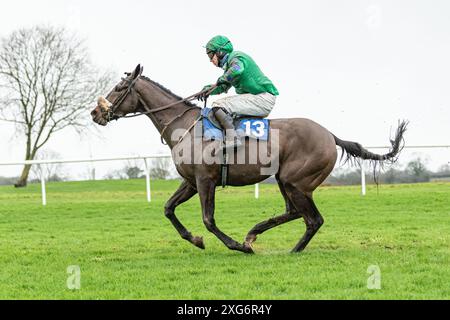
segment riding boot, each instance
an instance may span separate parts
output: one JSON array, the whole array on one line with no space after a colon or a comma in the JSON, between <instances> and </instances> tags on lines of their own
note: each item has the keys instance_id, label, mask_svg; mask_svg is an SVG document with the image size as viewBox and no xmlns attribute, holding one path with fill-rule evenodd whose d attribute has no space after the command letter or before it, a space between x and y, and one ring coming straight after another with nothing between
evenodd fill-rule
<instances>
[{"instance_id":1,"label":"riding boot","mask_svg":"<svg viewBox=\"0 0 450 320\"><path fill-rule=\"evenodd\" d=\"M216 118L222 127L225 131L226 136L225 143L225 148L229 148L238 147L242 145L242 144L235 130L232 117L230 115L220 108L217 108L214 113Z\"/></svg>"}]
</instances>

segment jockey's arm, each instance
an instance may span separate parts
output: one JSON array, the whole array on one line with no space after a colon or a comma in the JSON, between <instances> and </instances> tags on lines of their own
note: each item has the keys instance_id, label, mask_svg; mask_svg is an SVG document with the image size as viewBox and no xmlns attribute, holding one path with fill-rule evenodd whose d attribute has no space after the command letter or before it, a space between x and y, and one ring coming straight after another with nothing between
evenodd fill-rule
<instances>
[{"instance_id":1,"label":"jockey's arm","mask_svg":"<svg viewBox=\"0 0 450 320\"><path fill-rule=\"evenodd\" d=\"M209 94L212 95L217 95L222 93L226 93L231 87L231 84L223 83L222 84L218 84L216 88ZM201 91L209 89L213 86L211 85L206 85Z\"/></svg>"},{"instance_id":2,"label":"jockey's arm","mask_svg":"<svg viewBox=\"0 0 450 320\"><path fill-rule=\"evenodd\" d=\"M223 83L219 84L218 82L216 89L212 91L211 95L217 95L222 93L226 93L231 87L231 84Z\"/></svg>"},{"instance_id":3,"label":"jockey's arm","mask_svg":"<svg viewBox=\"0 0 450 320\"><path fill-rule=\"evenodd\" d=\"M231 83L234 81L243 73L244 69L244 65L242 61L238 58L235 58L230 61L229 66L223 75L217 80L217 84L229 84L231 87Z\"/></svg>"},{"instance_id":4,"label":"jockey's arm","mask_svg":"<svg viewBox=\"0 0 450 320\"><path fill-rule=\"evenodd\" d=\"M217 83L216 81L217 87L209 95L217 95L222 93L226 93L231 87L232 85L231 83L235 80L243 73L244 69L244 65L240 59L236 58L230 61L229 66L222 76L218 78ZM203 90L207 89L211 87L210 85L203 87Z\"/></svg>"}]
</instances>

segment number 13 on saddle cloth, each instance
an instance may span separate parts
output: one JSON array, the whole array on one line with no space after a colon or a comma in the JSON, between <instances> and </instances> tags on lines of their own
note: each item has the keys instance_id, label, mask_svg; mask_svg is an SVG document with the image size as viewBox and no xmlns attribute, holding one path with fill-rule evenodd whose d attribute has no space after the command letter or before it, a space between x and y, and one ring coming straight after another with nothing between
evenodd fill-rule
<instances>
[{"instance_id":1,"label":"number 13 on saddle cloth","mask_svg":"<svg viewBox=\"0 0 450 320\"><path fill-rule=\"evenodd\" d=\"M212 108L223 108L235 118L234 125L238 136L245 137L267 141L269 129L269 120L263 118L269 115L275 104L276 96L268 92L264 92L257 94L242 94L231 96L216 100L212 104ZM215 121L213 114L209 108L205 108L202 112L203 117L203 138L206 140L223 140L223 135L221 127Z\"/></svg>"},{"instance_id":2,"label":"number 13 on saddle cloth","mask_svg":"<svg viewBox=\"0 0 450 320\"><path fill-rule=\"evenodd\" d=\"M267 141L269 136L269 125L270 123L268 119L259 118L253 117L242 117L235 120L234 122L235 130L240 138L247 137L264 141ZM203 117L202 122L203 131L202 129L203 140L223 140L223 131L220 126L210 119L213 113L210 108L204 108L202 112Z\"/></svg>"}]
</instances>

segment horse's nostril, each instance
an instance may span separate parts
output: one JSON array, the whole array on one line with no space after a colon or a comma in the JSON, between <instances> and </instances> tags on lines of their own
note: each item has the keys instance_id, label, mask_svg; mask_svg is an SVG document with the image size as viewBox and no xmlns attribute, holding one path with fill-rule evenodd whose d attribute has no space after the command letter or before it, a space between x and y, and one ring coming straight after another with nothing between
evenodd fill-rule
<instances>
[{"instance_id":1,"label":"horse's nostril","mask_svg":"<svg viewBox=\"0 0 450 320\"><path fill-rule=\"evenodd\" d=\"M91 116L96 116L97 112L98 111L94 109L91 113Z\"/></svg>"}]
</instances>

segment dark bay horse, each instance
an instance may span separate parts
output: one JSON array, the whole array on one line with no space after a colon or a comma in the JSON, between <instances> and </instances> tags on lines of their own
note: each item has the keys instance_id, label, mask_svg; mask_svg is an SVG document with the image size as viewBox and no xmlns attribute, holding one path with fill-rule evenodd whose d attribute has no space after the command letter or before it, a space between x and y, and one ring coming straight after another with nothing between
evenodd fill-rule
<instances>
[{"instance_id":1,"label":"dark bay horse","mask_svg":"<svg viewBox=\"0 0 450 320\"><path fill-rule=\"evenodd\" d=\"M375 154L363 148L359 143L341 140L320 125L308 119L297 118L295 119L274 119L270 121L271 129L278 130L278 164L275 176L286 205L285 213L256 224L248 233L243 243L239 243L221 231L216 225L214 217L215 197L215 188L221 184L221 165L217 163L210 164L200 163L176 163L177 170L184 179L179 188L165 204L165 214L182 237L196 246L204 249L203 237L194 236L184 227L175 214L175 208L198 193L201 204L203 221L207 229L220 239L230 249L253 254L252 245L258 235L276 226L302 217L306 225L306 231L292 251L299 252L303 250L324 222L322 217L313 200L313 192L323 182L333 169L337 158L336 146L340 146L348 159L353 158L369 159L377 163L385 161L394 161L400 151L406 125L403 121L398 128L389 153L382 155ZM149 117L173 152L181 140L173 138L175 130L185 132L181 138L193 148L195 143L206 147L217 142L205 141L195 142L192 126L200 118L201 108L182 99L159 84L141 75L143 69L139 64L133 72L127 74L105 98L99 98L98 104L91 114L94 122L105 126L111 119L117 119L136 113L144 113ZM271 174L261 174L262 164L258 163L230 164L228 173L227 184L237 186L254 184L267 178ZM242 147L243 152L248 152L249 143L247 140ZM273 147L267 141L268 149Z\"/></svg>"}]
</instances>

